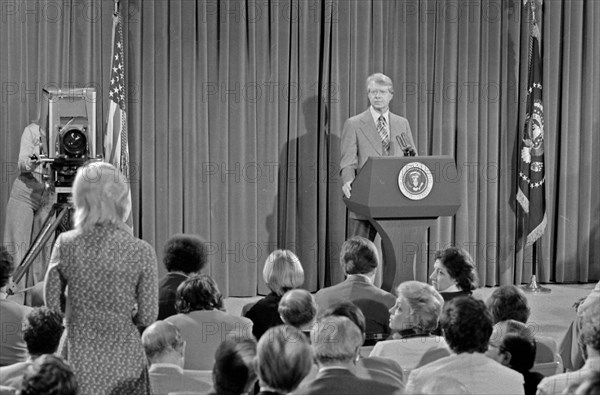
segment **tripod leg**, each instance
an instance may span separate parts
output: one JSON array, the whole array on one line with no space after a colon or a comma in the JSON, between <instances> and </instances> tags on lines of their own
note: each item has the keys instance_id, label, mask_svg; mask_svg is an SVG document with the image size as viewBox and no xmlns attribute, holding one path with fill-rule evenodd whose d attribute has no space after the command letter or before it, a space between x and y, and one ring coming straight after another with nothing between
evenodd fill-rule
<instances>
[{"instance_id":1,"label":"tripod leg","mask_svg":"<svg viewBox=\"0 0 600 395\"><path fill-rule=\"evenodd\" d=\"M53 207L47 219L45 220L43 228L26 254L25 257L15 271L13 275L13 284L8 290L8 294L14 294L17 292L16 285L28 271L36 258L49 239L53 234L67 213L68 213L69 207L63 207L54 220L50 221L53 214L57 209L57 207Z\"/></svg>"}]
</instances>

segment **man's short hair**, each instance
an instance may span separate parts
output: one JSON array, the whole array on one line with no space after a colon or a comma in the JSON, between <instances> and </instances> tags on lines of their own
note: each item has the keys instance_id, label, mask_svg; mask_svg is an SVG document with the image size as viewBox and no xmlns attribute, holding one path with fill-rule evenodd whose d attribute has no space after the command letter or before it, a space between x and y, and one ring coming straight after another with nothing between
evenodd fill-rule
<instances>
[{"instance_id":1,"label":"man's short hair","mask_svg":"<svg viewBox=\"0 0 600 395\"><path fill-rule=\"evenodd\" d=\"M312 345L315 357L320 363L342 362L343 363L352 361L356 356L359 348L363 343L363 334L357 325L353 323L350 319L340 316L328 316L319 320L311 335Z\"/></svg>"},{"instance_id":2,"label":"man's short hair","mask_svg":"<svg viewBox=\"0 0 600 395\"><path fill-rule=\"evenodd\" d=\"M407 302L410 307L412 320L415 327L427 332L435 330L438 326L438 322L444 303L443 298L435 288L429 284L417 281L404 281L397 288L397 293L398 297L402 296ZM410 312L402 312L407 315Z\"/></svg>"},{"instance_id":3,"label":"man's short hair","mask_svg":"<svg viewBox=\"0 0 600 395\"><path fill-rule=\"evenodd\" d=\"M8 251L6 247L0 245L0 287L3 287L8 284L9 279L13 272L14 268L14 264L12 255Z\"/></svg>"},{"instance_id":4,"label":"man's short hair","mask_svg":"<svg viewBox=\"0 0 600 395\"><path fill-rule=\"evenodd\" d=\"M299 329L313 321L317 312L317 305L311 293L306 290L300 289L295 289L285 293L281 299L278 306L278 311L284 322Z\"/></svg>"},{"instance_id":5,"label":"man's short hair","mask_svg":"<svg viewBox=\"0 0 600 395\"><path fill-rule=\"evenodd\" d=\"M597 351L600 351L600 300L596 300L591 304L586 307L579 313L581 321L581 327L579 337L579 344L586 345Z\"/></svg>"},{"instance_id":6,"label":"man's short hair","mask_svg":"<svg viewBox=\"0 0 600 395\"><path fill-rule=\"evenodd\" d=\"M23 377L21 395L76 395L78 388L76 378L70 366L59 357L52 354L46 354L35 360L31 366L29 366Z\"/></svg>"},{"instance_id":7,"label":"man's short hair","mask_svg":"<svg viewBox=\"0 0 600 395\"><path fill-rule=\"evenodd\" d=\"M372 272L378 267L379 259L376 247L372 241L360 236L354 236L345 241L342 246L340 254L340 263L347 274L367 274Z\"/></svg>"},{"instance_id":8,"label":"man's short hair","mask_svg":"<svg viewBox=\"0 0 600 395\"><path fill-rule=\"evenodd\" d=\"M296 255L292 251L279 249L274 251L267 257L263 270L263 278L270 290L279 296L290 290L301 286L304 282L304 271L300 261Z\"/></svg>"},{"instance_id":9,"label":"man's short hair","mask_svg":"<svg viewBox=\"0 0 600 395\"><path fill-rule=\"evenodd\" d=\"M345 317L349 319L360 329L363 334L366 334L366 320L364 315L361 309L355 304L350 301L344 301L332 305L321 313L321 318L325 318L331 316L338 316Z\"/></svg>"},{"instance_id":10,"label":"man's short hair","mask_svg":"<svg viewBox=\"0 0 600 395\"><path fill-rule=\"evenodd\" d=\"M311 370L313 363L312 351L307 337L298 329L288 325L280 325L269 329L263 334L258 343L257 352L257 371L260 378L261 382L279 392L287 393L292 392L296 389Z\"/></svg>"},{"instance_id":11,"label":"man's short hair","mask_svg":"<svg viewBox=\"0 0 600 395\"><path fill-rule=\"evenodd\" d=\"M170 238L164 246L163 255L163 263L168 272L179 271L187 274L200 272L207 264L207 248L205 240L198 236L186 234L176 234Z\"/></svg>"},{"instance_id":12,"label":"man's short hair","mask_svg":"<svg viewBox=\"0 0 600 395\"><path fill-rule=\"evenodd\" d=\"M483 301L474 298L470 296L458 297L446 302L440 318L440 322L444 337L451 349L458 354L465 352L471 353L474 352L484 353L487 349L493 326L491 316Z\"/></svg>"},{"instance_id":13,"label":"man's short hair","mask_svg":"<svg viewBox=\"0 0 600 395\"><path fill-rule=\"evenodd\" d=\"M183 354L184 342L177 327L172 323L165 321L156 321L144 330L141 339L147 358L151 362L170 352L174 351Z\"/></svg>"},{"instance_id":14,"label":"man's short hair","mask_svg":"<svg viewBox=\"0 0 600 395\"><path fill-rule=\"evenodd\" d=\"M498 350L502 353L510 353L511 357L509 364L511 368L521 373L527 373L533 366L535 362L536 348L536 341L530 336L524 336L513 333L508 333L504 338Z\"/></svg>"},{"instance_id":15,"label":"man's short hair","mask_svg":"<svg viewBox=\"0 0 600 395\"><path fill-rule=\"evenodd\" d=\"M214 309L223 310L223 298L215 281L210 276L201 274L187 279L178 286L176 293L176 297L175 308L178 313L188 313L193 311L210 310Z\"/></svg>"},{"instance_id":16,"label":"man's short hair","mask_svg":"<svg viewBox=\"0 0 600 395\"><path fill-rule=\"evenodd\" d=\"M367 92L369 92L371 85L375 83L381 85L388 87L389 92L392 94L394 93L393 84L391 78L382 73L376 73L367 77L366 84Z\"/></svg>"},{"instance_id":17,"label":"man's short hair","mask_svg":"<svg viewBox=\"0 0 600 395\"><path fill-rule=\"evenodd\" d=\"M526 324L530 314L530 310L527 299L523 291L514 285L504 285L493 291L493 292L487 301L487 305L492 317L494 324L505 320L512 319Z\"/></svg>"},{"instance_id":18,"label":"man's short hair","mask_svg":"<svg viewBox=\"0 0 600 395\"><path fill-rule=\"evenodd\" d=\"M434 259L439 261L446 269L450 277L456 281L457 286L461 288L461 290L468 292L476 289L478 281L475 265L471 256L466 250L458 247L449 247L445 249L436 251Z\"/></svg>"},{"instance_id":19,"label":"man's short hair","mask_svg":"<svg viewBox=\"0 0 600 395\"><path fill-rule=\"evenodd\" d=\"M55 353L59 345L64 328L61 314L46 307L38 307L29 312L26 316L24 321L23 338L26 344L28 351L31 356L38 356L44 354L50 354Z\"/></svg>"},{"instance_id":20,"label":"man's short hair","mask_svg":"<svg viewBox=\"0 0 600 395\"><path fill-rule=\"evenodd\" d=\"M217 393L238 394L246 393L254 384L257 378L254 364L256 355L257 342L253 339L242 339L226 338L218 347L215 354L215 363L213 369L213 380L215 389Z\"/></svg>"}]
</instances>

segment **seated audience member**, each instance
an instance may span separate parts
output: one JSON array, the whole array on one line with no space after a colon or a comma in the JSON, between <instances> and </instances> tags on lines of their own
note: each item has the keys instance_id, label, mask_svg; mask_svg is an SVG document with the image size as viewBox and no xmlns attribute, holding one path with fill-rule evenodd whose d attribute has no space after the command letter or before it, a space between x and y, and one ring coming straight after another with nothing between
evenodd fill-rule
<instances>
[{"instance_id":1,"label":"seated audience member","mask_svg":"<svg viewBox=\"0 0 600 395\"><path fill-rule=\"evenodd\" d=\"M176 326L171 323L163 321L157 321L145 329L142 335L142 342L147 357L150 364L149 370L152 393L158 395L165 395L172 392L189 391L207 391L211 388L210 384L195 376L192 371L183 370L184 362L185 348L186 344L182 339Z\"/></svg>"},{"instance_id":2,"label":"seated audience member","mask_svg":"<svg viewBox=\"0 0 600 395\"><path fill-rule=\"evenodd\" d=\"M314 380L300 390L299 393L310 395L320 394L327 395L343 395L376 394L380 395L393 394L402 394L402 387L374 380L357 377L355 362L359 356L359 349L364 339L363 334L356 324L346 317L336 316L329 316L320 319L315 326L311 337L314 354L320 370Z\"/></svg>"},{"instance_id":3,"label":"seated audience member","mask_svg":"<svg viewBox=\"0 0 600 395\"><path fill-rule=\"evenodd\" d=\"M576 395L596 395L600 394L600 372L595 372L589 376L578 385L573 392Z\"/></svg>"},{"instance_id":4,"label":"seated audience member","mask_svg":"<svg viewBox=\"0 0 600 395\"><path fill-rule=\"evenodd\" d=\"M582 353L583 350L579 346L578 342L580 326L579 316L577 315L574 321L570 325L565 335L559 345L559 350L563 363L565 369L570 370L577 370L581 368L585 362ZM600 280L587 297L583 298L574 304L576 312L581 310L596 300L600 300Z\"/></svg>"},{"instance_id":5,"label":"seated audience member","mask_svg":"<svg viewBox=\"0 0 600 395\"><path fill-rule=\"evenodd\" d=\"M560 394L572 384L581 382L587 379L592 375L600 372L600 300L597 300L579 312L581 320L580 338L579 339L581 345L584 350L585 364L581 369L574 371L547 377L542 380L538 386L537 394L542 395Z\"/></svg>"},{"instance_id":6,"label":"seated audience member","mask_svg":"<svg viewBox=\"0 0 600 395\"><path fill-rule=\"evenodd\" d=\"M263 270L263 279L271 292L265 297L254 304L244 315L253 322L253 335L259 340L263 333L269 328L283 324L278 311L278 305L283 295L288 291L296 288L300 286L304 283L304 272L300 261L294 253L288 250L275 250L267 258Z\"/></svg>"},{"instance_id":7,"label":"seated audience member","mask_svg":"<svg viewBox=\"0 0 600 395\"><path fill-rule=\"evenodd\" d=\"M404 389L404 378L401 366L396 362L388 358L374 357L360 357L356 362L356 375L361 378L374 380L382 383L386 383ZM351 302L341 302L331 306L322 313L321 319L335 316L348 318L351 321L360 329L364 341L366 334L366 326L364 314L356 305ZM314 365L312 371L305 379L300 388L301 389L313 380L316 376L318 372L318 366Z\"/></svg>"},{"instance_id":8,"label":"seated audience member","mask_svg":"<svg viewBox=\"0 0 600 395\"><path fill-rule=\"evenodd\" d=\"M14 269L13 259L4 246L0 246L0 326L2 329L2 336L0 336L0 367L14 364L18 362L24 362L27 358L27 352L25 343L23 339L22 326L23 319L32 309L28 307L7 299L7 289L12 281L12 273Z\"/></svg>"},{"instance_id":9,"label":"seated audience member","mask_svg":"<svg viewBox=\"0 0 600 395\"><path fill-rule=\"evenodd\" d=\"M176 309L179 314L167 318L166 321L174 324L179 329L181 336L187 343L184 369L199 370L212 370L214 362L214 355L220 343L228 337L241 338L252 338L252 323L249 319L228 314L224 311L222 295L213 279L206 275L198 275L184 281L177 289Z\"/></svg>"},{"instance_id":10,"label":"seated audience member","mask_svg":"<svg viewBox=\"0 0 600 395\"><path fill-rule=\"evenodd\" d=\"M378 342L374 347L370 355L393 359L397 362L408 372L416 367L425 352L432 347L449 349L443 337L432 335L438 326L438 322L444 302L443 298L431 285L416 281L407 281L400 284L397 288L398 297L395 305L390 310L390 328L394 333L391 340Z\"/></svg>"},{"instance_id":11,"label":"seated audience member","mask_svg":"<svg viewBox=\"0 0 600 395\"><path fill-rule=\"evenodd\" d=\"M54 354L58 348L64 328L62 322L62 316L58 313L45 307L41 307L33 309L25 318L23 332L23 337L26 344L29 355L29 359L24 362L20 362L4 367L0 367L0 385L9 386L20 390L23 375L29 366L37 359L44 354Z\"/></svg>"},{"instance_id":12,"label":"seated audience member","mask_svg":"<svg viewBox=\"0 0 600 395\"><path fill-rule=\"evenodd\" d=\"M456 395L463 394L467 395L472 393L468 391L465 385L453 377L445 375L442 375L433 377L425 383L421 390L421 395Z\"/></svg>"},{"instance_id":13,"label":"seated audience member","mask_svg":"<svg viewBox=\"0 0 600 395\"><path fill-rule=\"evenodd\" d=\"M35 360L33 364L27 370L23 378L21 395L78 395L78 386L75 375L70 366L59 357L51 354L46 354Z\"/></svg>"},{"instance_id":14,"label":"seated audience member","mask_svg":"<svg viewBox=\"0 0 600 395\"><path fill-rule=\"evenodd\" d=\"M435 255L434 270L429 278L432 286L439 292L445 301L451 300L452 298L462 296L470 296L477 286L477 276L476 269L471 256L466 250L456 247L450 247L443 250L438 250Z\"/></svg>"},{"instance_id":15,"label":"seated audience member","mask_svg":"<svg viewBox=\"0 0 600 395\"><path fill-rule=\"evenodd\" d=\"M524 380L521 374L498 363L485 355L492 330L492 322L491 317L484 303L471 297L457 297L445 303L440 320L445 339L454 354L440 359L412 371L409 376L406 388L407 393L420 393L428 380L439 375L447 375L453 377L465 385L472 394L524 394L523 384Z\"/></svg>"},{"instance_id":16,"label":"seated audience member","mask_svg":"<svg viewBox=\"0 0 600 395\"><path fill-rule=\"evenodd\" d=\"M278 311L284 324L292 326L302 331L310 338L310 331L315 322L317 307L315 300L311 293L302 289L297 289L286 292L279 303Z\"/></svg>"},{"instance_id":17,"label":"seated audience member","mask_svg":"<svg viewBox=\"0 0 600 395\"><path fill-rule=\"evenodd\" d=\"M163 251L163 262L168 273L159 282L159 309L158 320L163 320L168 317L177 314L175 307L177 287L184 281L191 276L198 274L207 265L207 252L205 242L202 238L194 235L178 234L171 237L167 242Z\"/></svg>"},{"instance_id":18,"label":"seated audience member","mask_svg":"<svg viewBox=\"0 0 600 395\"><path fill-rule=\"evenodd\" d=\"M536 346L535 339L530 334L528 330L521 334L509 333L503 336L501 342L493 345L491 340L489 348L496 348L496 361L522 374L524 378L524 387L525 395L535 395L538 384L544 377L540 372L531 372L535 361Z\"/></svg>"},{"instance_id":19,"label":"seated audience member","mask_svg":"<svg viewBox=\"0 0 600 395\"><path fill-rule=\"evenodd\" d=\"M372 345L378 340L386 339L390 334L389 323L389 309L394 305L396 298L390 293L375 286L373 282L379 262L378 252L373 242L363 237L354 236L343 243L340 255L340 263L347 277L345 281L330 287L324 288L318 291L315 297L320 312L339 302L350 301L357 305L362 311L366 319L367 331L367 339L365 345Z\"/></svg>"},{"instance_id":20,"label":"seated audience member","mask_svg":"<svg viewBox=\"0 0 600 395\"><path fill-rule=\"evenodd\" d=\"M256 367L259 380L260 390L259 395L279 395L288 394L294 391L310 371L312 364L312 352L309 341L302 332L291 326L282 325L268 329L258 342L257 350Z\"/></svg>"},{"instance_id":21,"label":"seated audience member","mask_svg":"<svg viewBox=\"0 0 600 395\"><path fill-rule=\"evenodd\" d=\"M530 315L530 310L526 295L519 287L512 285L506 285L498 288L492 292L486 303L491 314L493 322L495 326L501 326L504 321L511 319L526 324ZM536 336L537 349L536 350L536 362L547 362L554 361L558 351L558 347L555 340L550 337L540 336Z\"/></svg>"},{"instance_id":22,"label":"seated audience member","mask_svg":"<svg viewBox=\"0 0 600 395\"><path fill-rule=\"evenodd\" d=\"M214 389L211 395L238 395L247 393L250 391L257 380L257 375L255 369L255 362L257 343L253 338L251 339L227 339L220 344L215 354L215 362L213 370L213 377Z\"/></svg>"}]
</instances>

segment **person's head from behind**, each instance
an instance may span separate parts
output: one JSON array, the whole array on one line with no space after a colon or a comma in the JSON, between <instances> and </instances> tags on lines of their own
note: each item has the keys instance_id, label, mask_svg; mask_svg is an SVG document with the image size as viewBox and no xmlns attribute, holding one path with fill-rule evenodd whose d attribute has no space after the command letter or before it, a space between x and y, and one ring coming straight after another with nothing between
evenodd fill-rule
<instances>
[{"instance_id":1,"label":"person's head from behind","mask_svg":"<svg viewBox=\"0 0 600 395\"><path fill-rule=\"evenodd\" d=\"M292 289L300 287L304 282L304 271L300 261L296 255L292 251L279 249L272 252L267 258L263 270L263 278L266 284L272 292L279 296Z\"/></svg>"},{"instance_id":2,"label":"person's head from behind","mask_svg":"<svg viewBox=\"0 0 600 395\"><path fill-rule=\"evenodd\" d=\"M170 238L164 246L163 255L163 262L168 272L181 272L188 275L198 273L207 265L207 247L205 241L200 237L195 235L177 234Z\"/></svg>"},{"instance_id":3,"label":"person's head from behind","mask_svg":"<svg viewBox=\"0 0 600 395\"><path fill-rule=\"evenodd\" d=\"M294 289L285 293L279 302L278 311L282 320L286 324L291 325L301 330L309 328L314 322L317 311L317 306L313 296L310 292L302 289Z\"/></svg>"},{"instance_id":4,"label":"person's head from behind","mask_svg":"<svg viewBox=\"0 0 600 395\"><path fill-rule=\"evenodd\" d=\"M121 223L127 219L131 210L131 205L129 199L129 184L127 179L120 171L110 164L105 162L91 162L79 168L73 184L73 202L75 207L74 226L78 229L87 229L99 224L105 225Z\"/></svg>"},{"instance_id":5,"label":"person's head from behind","mask_svg":"<svg viewBox=\"0 0 600 395\"><path fill-rule=\"evenodd\" d=\"M34 309L26 315L23 328L23 337L27 347L29 355L34 359L43 354L50 354L55 353L58 348L59 344L64 328L61 314L45 307L39 307Z\"/></svg>"},{"instance_id":6,"label":"person's head from behind","mask_svg":"<svg viewBox=\"0 0 600 395\"><path fill-rule=\"evenodd\" d=\"M75 375L69 365L59 357L52 354L45 354L35 360L32 365L28 367L23 377L22 384L21 395L76 395L78 387Z\"/></svg>"},{"instance_id":7,"label":"person's head from behind","mask_svg":"<svg viewBox=\"0 0 600 395\"><path fill-rule=\"evenodd\" d=\"M364 315L361 309L355 304L349 301L344 301L332 305L321 313L320 319L325 319L328 317L333 316L346 317L356 325L364 336L366 335L366 320Z\"/></svg>"},{"instance_id":8,"label":"person's head from behind","mask_svg":"<svg viewBox=\"0 0 600 395\"><path fill-rule=\"evenodd\" d=\"M379 259L377 249L373 242L361 236L354 236L345 241L342 246L340 254L340 263L346 274L350 275L355 274L374 275L379 263Z\"/></svg>"},{"instance_id":9,"label":"person's head from behind","mask_svg":"<svg viewBox=\"0 0 600 395\"><path fill-rule=\"evenodd\" d=\"M226 338L219 346L215 354L215 363L213 369L213 376L214 388L217 395L225 394L230 395L247 393L252 387L257 379L254 363L256 355L257 344L254 339L230 338Z\"/></svg>"},{"instance_id":10,"label":"person's head from behind","mask_svg":"<svg viewBox=\"0 0 600 395\"><path fill-rule=\"evenodd\" d=\"M390 328L395 331L401 331L409 329L413 330L417 333L429 333L437 328L444 301L442 297L434 287L426 283L415 281L407 281L400 284L397 288L397 300L394 306L390 310Z\"/></svg>"},{"instance_id":11,"label":"person's head from behind","mask_svg":"<svg viewBox=\"0 0 600 395\"><path fill-rule=\"evenodd\" d=\"M175 308L178 313L188 313L193 311L208 310L223 310L223 298L216 283L210 276L201 274L187 279L177 287Z\"/></svg>"},{"instance_id":12,"label":"person's head from behind","mask_svg":"<svg viewBox=\"0 0 600 395\"><path fill-rule=\"evenodd\" d=\"M177 365L183 368L184 364L185 346L185 342L182 338L178 329L174 324L166 321L157 321L144 330L141 339L146 355L150 364L165 363L169 363Z\"/></svg>"},{"instance_id":13,"label":"person's head from behind","mask_svg":"<svg viewBox=\"0 0 600 395\"><path fill-rule=\"evenodd\" d=\"M393 97L394 92L393 85L391 78L381 73L376 73L369 76L366 81L367 94L370 102L374 109L381 113L385 113L389 108L389 104Z\"/></svg>"},{"instance_id":14,"label":"person's head from behind","mask_svg":"<svg viewBox=\"0 0 600 395\"><path fill-rule=\"evenodd\" d=\"M14 261L12 255L8 251L6 247L0 245L0 289L8 285L11 277L14 270Z\"/></svg>"},{"instance_id":15,"label":"person's head from behind","mask_svg":"<svg viewBox=\"0 0 600 395\"><path fill-rule=\"evenodd\" d=\"M528 305L527 299L523 291L516 286L512 285L506 285L498 288L492 292L486 303L492 316L493 324L510 319L512 319L526 324L530 314L530 309Z\"/></svg>"},{"instance_id":16,"label":"person's head from behind","mask_svg":"<svg viewBox=\"0 0 600 395\"><path fill-rule=\"evenodd\" d=\"M466 250L456 247L450 247L443 250L439 250L435 253L434 270L429 279L431 283L438 292L447 292L455 286L458 291L470 292L477 287L477 275L472 257Z\"/></svg>"},{"instance_id":17,"label":"person's head from behind","mask_svg":"<svg viewBox=\"0 0 600 395\"><path fill-rule=\"evenodd\" d=\"M313 355L309 341L301 331L289 325L281 325L269 329L260 339L258 343L256 365L261 387L267 387L275 391L283 393L289 393L294 391L311 370L313 363Z\"/></svg>"},{"instance_id":18,"label":"person's head from behind","mask_svg":"<svg viewBox=\"0 0 600 395\"><path fill-rule=\"evenodd\" d=\"M452 351L458 354L466 352L471 353L475 352L480 353L486 352L493 327L491 317L483 301L478 300L469 296L467 297L457 297L445 303L440 319L440 323L445 339Z\"/></svg>"},{"instance_id":19,"label":"person's head from behind","mask_svg":"<svg viewBox=\"0 0 600 395\"><path fill-rule=\"evenodd\" d=\"M489 340L488 349L486 355L500 363L507 365L507 355L501 352L504 339L509 334L515 335L529 339L532 341L534 340L533 329L529 327L525 324L519 321L510 319L494 324L492 333Z\"/></svg>"},{"instance_id":20,"label":"person's head from behind","mask_svg":"<svg viewBox=\"0 0 600 395\"><path fill-rule=\"evenodd\" d=\"M591 304L587 306L578 313L580 320L581 326L578 341L582 348L586 357L587 358L596 357L600 357L600 300L596 300Z\"/></svg>"},{"instance_id":21,"label":"person's head from behind","mask_svg":"<svg viewBox=\"0 0 600 395\"><path fill-rule=\"evenodd\" d=\"M526 336L513 333L508 333L503 339L499 347L499 353L501 357L500 363L513 369L521 373L527 373L533 366L535 362L536 348L536 343L534 338L530 336Z\"/></svg>"},{"instance_id":22,"label":"person's head from behind","mask_svg":"<svg viewBox=\"0 0 600 395\"><path fill-rule=\"evenodd\" d=\"M321 366L336 365L343 365L351 363L356 360L358 355L360 346L363 344L364 336L359 327L347 317L339 316L328 316L320 318L317 324L311 334L312 345L316 360Z\"/></svg>"}]
</instances>

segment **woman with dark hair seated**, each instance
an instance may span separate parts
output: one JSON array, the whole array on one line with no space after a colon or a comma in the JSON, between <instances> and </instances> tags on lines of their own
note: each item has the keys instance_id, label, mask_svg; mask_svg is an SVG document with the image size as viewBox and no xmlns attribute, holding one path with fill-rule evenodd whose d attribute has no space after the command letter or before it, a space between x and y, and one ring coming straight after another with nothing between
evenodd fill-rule
<instances>
[{"instance_id":1,"label":"woman with dark hair seated","mask_svg":"<svg viewBox=\"0 0 600 395\"><path fill-rule=\"evenodd\" d=\"M183 369L202 370L209 370L213 368L215 352L222 341L228 338L252 338L252 321L246 318L232 315L225 312L223 305L223 298L216 284L212 278L206 275L197 275L186 280L178 287L175 307L179 314L169 317L165 321L173 323L179 330L182 338L186 343L185 364Z\"/></svg>"},{"instance_id":2,"label":"woman with dark hair seated","mask_svg":"<svg viewBox=\"0 0 600 395\"><path fill-rule=\"evenodd\" d=\"M456 247L450 247L443 250L438 250L435 255L434 270L429 279L434 288L441 294L445 301L451 300L452 298L460 296L469 296L477 286L477 276L476 269L471 256L466 250Z\"/></svg>"},{"instance_id":3,"label":"woman with dark hair seated","mask_svg":"<svg viewBox=\"0 0 600 395\"><path fill-rule=\"evenodd\" d=\"M394 333L391 340L381 341L374 346L370 356L386 357L394 360L402 366L405 374L416 367L425 351L433 347L442 347L448 349L443 337L435 336L431 333L437 328L444 301L442 297L431 285L416 281L407 281L400 284L397 289L397 301L390 311L390 327Z\"/></svg>"}]
</instances>

